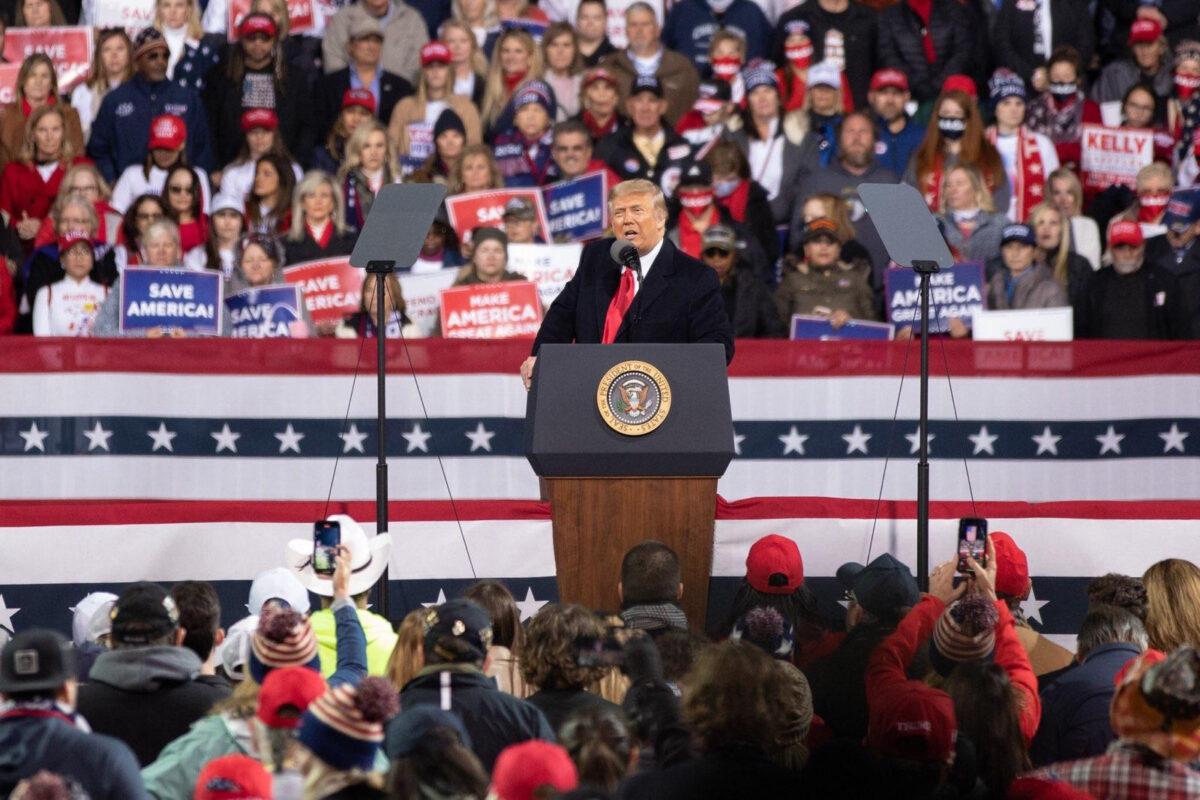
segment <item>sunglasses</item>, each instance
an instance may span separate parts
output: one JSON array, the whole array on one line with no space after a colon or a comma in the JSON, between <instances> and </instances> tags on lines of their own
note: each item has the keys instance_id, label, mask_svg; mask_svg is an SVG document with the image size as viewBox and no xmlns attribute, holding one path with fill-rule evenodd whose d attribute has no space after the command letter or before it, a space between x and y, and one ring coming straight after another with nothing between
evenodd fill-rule
<instances>
[{"instance_id":1,"label":"sunglasses","mask_svg":"<svg viewBox=\"0 0 1200 800\"><path fill-rule=\"evenodd\" d=\"M169 193L176 194L190 194L194 192L194 186L169 185Z\"/></svg>"},{"instance_id":2,"label":"sunglasses","mask_svg":"<svg viewBox=\"0 0 1200 800\"><path fill-rule=\"evenodd\" d=\"M155 221L163 219L163 215L155 212L140 212L135 215L138 220L149 221Z\"/></svg>"},{"instance_id":3,"label":"sunglasses","mask_svg":"<svg viewBox=\"0 0 1200 800\"><path fill-rule=\"evenodd\" d=\"M168 52L159 49L155 49L143 55L142 58L149 61L156 61L158 60L167 61L169 57Z\"/></svg>"},{"instance_id":4,"label":"sunglasses","mask_svg":"<svg viewBox=\"0 0 1200 800\"><path fill-rule=\"evenodd\" d=\"M732 252L718 248L708 248L703 251L703 255L710 258L721 257L728 257L732 256Z\"/></svg>"}]
</instances>

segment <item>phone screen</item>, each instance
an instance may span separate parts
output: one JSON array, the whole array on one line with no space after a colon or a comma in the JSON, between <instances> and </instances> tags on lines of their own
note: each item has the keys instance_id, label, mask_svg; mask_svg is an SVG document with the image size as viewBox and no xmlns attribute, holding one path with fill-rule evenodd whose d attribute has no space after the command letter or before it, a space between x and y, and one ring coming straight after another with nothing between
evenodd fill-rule
<instances>
[{"instance_id":1,"label":"phone screen","mask_svg":"<svg viewBox=\"0 0 1200 800\"><path fill-rule=\"evenodd\" d=\"M967 574L971 571L965 559L972 558L982 565L986 567L987 520L980 518L963 518L959 521L958 544L958 572Z\"/></svg>"},{"instance_id":2,"label":"phone screen","mask_svg":"<svg viewBox=\"0 0 1200 800\"><path fill-rule=\"evenodd\" d=\"M314 523L314 545L312 562L314 572L318 574L332 575L336 567L337 548L340 544L340 522L328 520L322 520Z\"/></svg>"}]
</instances>

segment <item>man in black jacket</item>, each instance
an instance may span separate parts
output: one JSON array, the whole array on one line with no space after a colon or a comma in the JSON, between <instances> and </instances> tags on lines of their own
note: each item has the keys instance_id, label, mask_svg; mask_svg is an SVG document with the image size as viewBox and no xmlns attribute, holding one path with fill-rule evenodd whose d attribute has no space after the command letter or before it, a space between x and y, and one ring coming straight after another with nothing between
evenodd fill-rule
<instances>
[{"instance_id":1,"label":"man in black jacket","mask_svg":"<svg viewBox=\"0 0 1200 800\"><path fill-rule=\"evenodd\" d=\"M972 72L975 37L972 33L967 12L954 0L934 0L921 11L916 8L921 3L905 0L886 9L879 20L879 66L897 68L906 74L915 98L922 103L933 100L937 95L946 77L953 74ZM925 40L928 36L935 56L932 61L927 58Z\"/></svg>"},{"instance_id":2,"label":"man in black jacket","mask_svg":"<svg viewBox=\"0 0 1200 800\"><path fill-rule=\"evenodd\" d=\"M457 599L428 610L425 620L424 652L425 666L400 692L401 707L407 709L422 705L431 705L448 709L461 719L471 741L471 748L489 774L498 755L507 746L533 739L555 741L554 733L542 712L530 703L500 691L493 680L484 673L493 632L491 621L486 611L469 600ZM402 719L402 715L393 720L393 724Z\"/></svg>"},{"instance_id":3,"label":"man in black jacket","mask_svg":"<svg viewBox=\"0 0 1200 800\"><path fill-rule=\"evenodd\" d=\"M781 338L787 336L787 327L779 315L770 291L751 265L739 255L737 239L734 230L724 225L715 225L708 228L702 236L702 261L716 272L720 281L723 301L736 338Z\"/></svg>"},{"instance_id":4,"label":"man in black jacket","mask_svg":"<svg viewBox=\"0 0 1200 800\"><path fill-rule=\"evenodd\" d=\"M188 731L191 724L209 712L214 704L229 695L229 689L198 681L202 663L194 651L181 646L188 632L179 626L179 612L166 591L156 583L135 583L122 593L114 606L111 639L113 649L100 655L93 666L87 683L79 688L78 708L95 731L119 738L131 747L142 766L152 763L166 744Z\"/></svg>"},{"instance_id":5,"label":"man in black jacket","mask_svg":"<svg viewBox=\"0 0 1200 800\"><path fill-rule=\"evenodd\" d=\"M775 28L774 61L778 64L787 64L784 49L789 24L800 19L808 24L808 34L813 46L812 63L817 64L828 59L842 66L852 94L855 107L863 107L866 103L870 80L875 68L878 55L878 13L856 0L818 0L811 3L804 3L790 10L781 16Z\"/></svg>"},{"instance_id":6,"label":"man in black jacket","mask_svg":"<svg viewBox=\"0 0 1200 800\"><path fill-rule=\"evenodd\" d=\"M691 156L692 148L685 139L665 124L664 116L667 106L661 82L653 76L641 76L635 80L625 103L626 111L633 125L618 128L615 133L599 141L596 156L610 167L621 180L644 178L662 186L664 176L670 166L680 167Z\"/></svg>"},{"instance_id":7,"label":"man in black jacket","mask_svg":"<svg viewBox=\"0 0 1200 800\"><path fill-rule=\"evenodd\" d=\"M1177 278L1191 324L1191 338L1200 338L1200 188L1175 191L1171 196L1162 222L1167 228L1166 235L1152 237L1146 244L1145 257L1147 262L1172 274Z\"/></svg>"}]
</instances>

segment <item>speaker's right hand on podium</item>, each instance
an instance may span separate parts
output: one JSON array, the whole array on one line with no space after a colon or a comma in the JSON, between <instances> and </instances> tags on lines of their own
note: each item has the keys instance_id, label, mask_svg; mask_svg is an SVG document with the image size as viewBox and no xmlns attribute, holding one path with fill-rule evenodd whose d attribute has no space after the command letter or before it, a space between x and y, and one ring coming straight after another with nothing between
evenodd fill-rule
<instances>
[{"instance_id":1,"label":"speaker's right hand on podium","mask_svg":"<svg viewBox=\"0 0 1200 800\"><path fill-rule=\"evenodd\" d=\"M520 374L524 385L527 391L531 388L532 376L534 365L536 361L536 356L530 356L522 364L520 368Z\"/></svg>"}]
</instances>

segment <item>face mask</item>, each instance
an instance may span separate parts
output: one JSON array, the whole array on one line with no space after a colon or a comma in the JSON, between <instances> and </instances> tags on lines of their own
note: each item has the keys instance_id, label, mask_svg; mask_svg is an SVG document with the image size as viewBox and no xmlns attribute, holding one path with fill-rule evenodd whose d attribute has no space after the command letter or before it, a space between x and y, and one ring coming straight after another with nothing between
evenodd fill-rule
<instances>
[{"instance_id":1,"label":"face mask","mask_svg":"<svg viewBox=\"0 0 1200 800\"><path fill-rule=\"evenodd\" d=\"M680 191L678 194L681 205L687 210L691 212L696 212L701 211L711 205L713 201L714 193L712 189L698 189L694 190Z\"/></svg>"},{"instance_id":2,"label":"face mask","mask_svg":"<svg viewBox=\"0 0 1200 800\"><path fill-rule=\"evenodd\" d=\"M1170 197L1169 193L1141 195L1138 199L1139 205L1138 217L1140 222L1152 222L1163 213Z\"/></svg>"},{"instance_id":3,"label":"face mask","mask_svg":"<svg viewBox=\"0 0 1200 800\"><path fill-rule=\"evenodd\" d=\"M1183 75L1177 74L1174 77L1174 83L1178 99L1187 102L1200 86L1200 76Z\"/></svg>"},{"instance_id":4,"label":"face mask","mask_svg":"<svg viewBox=\"0 0 1200 800\"><path fill-rule=\"evenodd\" d=\"M740 181L736 180L718 181L714 183L714 195L719 198L724 198L728 197L734 193L739 185Z\"/></svg>"},{"instance_id":5,"label":"face mask","mask_svg":"<svg viewBox=\"0 0 1200 800\"><path fill-rule=\"evenodd\" d=\"M785 55L792 66L797 69L807 69L811 64L814 49L811 42L805 40L805 42L787 47L785 50Z\"/></svg>"},{"instance_id":6,"label":"face mask","mask_svg":"<svg viewBox=\"0 0 1200 800\"><path fill-rule=\"evenodd\" d=\"M954 141L961 139L965 133L966 123L965 119L961 119L949 117L938 116L938 129L943 137L949 140Z\"/></svg>"},{"instance_id":7,"label":"face mask","mask_svg":"<svg viewBox=\"0 0 1200 800\"><path fill-rule=\"evenodd\" d=\"M1049 86L1049 92L1055 99L1062 100L1074 97L1077 92L1077 85L1074 83L1051 83Z\"/></svg>"},{"instance_id":8,"label":"face mask","mask_svg":"<svg viewBox=\"0 0 1200 800\"><path fill-rule=\"evenodd\" d=\"M736 57L723 57L712 60L712 70L714 75L719 78L728 82L732 80L738 73L741 67L741 60Z\"/></svg>"}]
</instances>

